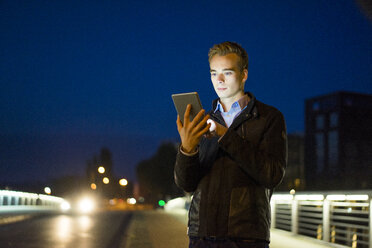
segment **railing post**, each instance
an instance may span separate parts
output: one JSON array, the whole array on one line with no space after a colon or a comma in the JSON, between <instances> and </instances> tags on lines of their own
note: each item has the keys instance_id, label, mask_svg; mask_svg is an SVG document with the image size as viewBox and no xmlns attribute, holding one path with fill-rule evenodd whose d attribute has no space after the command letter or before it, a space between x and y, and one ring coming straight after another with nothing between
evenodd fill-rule
<instances>
[{"instance_id":1,"label":"railing post","mask_svg":"<svg viewBox=\"0 0 372 248\"><path fill-rule=\"evenodd\" d=\"M295 199L295 197L292 201L291 218L291 230L293 234L298 234L298 200Z\"/></svg>"},{"instance_id":2,"label":"railing post","mask_svg":"<svg viewBox=\"0 0 372 248\"><path fill-rule=\"evenodd\" d=\"M272 199L270 203L271 207L271 228L275 228L276 226L276 204L275 200Z\"/></svg>"},{"instance_id":3,"label":"railing post","mask_svg":"<svg viewBox=\"0 0 372 248\"><path fill-rule=\"evenodd\" d=\"M323 202L323 240L326 242L330 242L330 200L326 199L324 199Z\"/></svg>"},{"instance_id":4,"label":"railing post","mask_svg":"<svg viewBox=\"0 0 372 248\"><path fill-rule=\"evenodd\" d=\"M370 199L369 204L369 248L372 248L372 239L371 241L372 237L372 199Z\"/></svg>"}]
</instances>

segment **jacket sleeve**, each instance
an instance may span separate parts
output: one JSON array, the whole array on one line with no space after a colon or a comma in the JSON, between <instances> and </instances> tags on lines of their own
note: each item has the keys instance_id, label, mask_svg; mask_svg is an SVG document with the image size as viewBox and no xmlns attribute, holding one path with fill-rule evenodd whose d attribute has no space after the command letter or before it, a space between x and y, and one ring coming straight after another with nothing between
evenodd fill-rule
<instances>
[{"instance_id":1,"label":"jacket sleeve","mask_svg":"<svg viewBox=\"0 0 372 248\"><path fill-rule=\"evenodd\" d=\"M287 142L286 127L283 115L278 111L276 111L267 119L261 140L258 145L253 145L250 141L239 136L235 130L229 129L219 141L220 147L228 153L241 167L245 172L266 188L272 189L280 183L284 176L285 169L287 162Z\"/></svg>"},{"instance_id":2,"label":"jacket sleeve","mask_svg":"<svg viewBox=\"0 0 372 248\"><path fill-rule=\"evenodd\" d=\"M198 153L192 156L185 155L181 152L179 148L174 169L174 176L176 185L182 189L187 192L191 192L195 191L201 178L200 166L199 159L199 155Z\"/></svg>"}]
</instances>

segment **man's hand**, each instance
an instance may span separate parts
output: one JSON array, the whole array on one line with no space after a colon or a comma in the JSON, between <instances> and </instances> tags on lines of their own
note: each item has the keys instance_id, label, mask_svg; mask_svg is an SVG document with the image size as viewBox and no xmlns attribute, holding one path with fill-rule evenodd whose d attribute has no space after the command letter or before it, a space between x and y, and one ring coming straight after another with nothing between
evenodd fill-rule
<instances>
[{"instance_id":1,"label":"man's hand","mask_svg":"<svg viewBox=\"0 0 372 248\"><path fill-rule=\"evenodd\" d=\"M224 135L227 131L228 129L224 126L210 119L206 121L208 122L206 123L210 123L211 126L209 130L210 132L207 136L207 137L211 137L216 136L216 135L220 137Z\"/></svg>"},{"instance_id":2,"label":"man's hand","mask_svg":"<svg viewBox=\"0 0 372 248\"><path fill-rule=\"evenodd\" d=\"M178 115L177 122L177 128L181 139L183 151L187 153L191 153L195 151L197 146L199 143L201 138L204 134L208 132L210 125L211 124L207 124L207 120L209 119L209 115L207 115L203 118L205 110L201 110L190 123L190 118L191 104L188 104L184 116L184 121L183 125Z\"/></svg>"}]
</instances>

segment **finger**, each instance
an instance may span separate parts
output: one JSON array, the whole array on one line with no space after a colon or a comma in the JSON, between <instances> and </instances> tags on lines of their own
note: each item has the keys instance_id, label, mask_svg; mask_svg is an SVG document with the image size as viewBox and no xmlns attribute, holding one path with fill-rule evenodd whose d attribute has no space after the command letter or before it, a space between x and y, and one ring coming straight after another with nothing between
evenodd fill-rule
<instances>
[{"instance_id":1,"label":"finger","mask_svg":"<svg viewBox=\"0 0 372 248\"><path fill-rule=\"evenodd\" d=\"M192 122L191 126L193 127L197 126L203 117L204 117L205 111L203 108L202 111L201 109L197 115L196 115Z\"/></svg>"},{"instance_id":2,"label":"finger","mask_svg":"<svg viewBox=\"0 0 372 248\"><path fill-rule=\"evenodd\" d=\"M198 131L204 128L207 123L207 122L210 117L210 115L206 115L197 125L197 126L194 128L198 130L195 131Z\"/></svg>"},{"instance_id":3,"label":"finger","mask_svg":"<svg viewBox=\"0 0 372 248\"><path fill-rule=\"evenodd\" d=\"M181 120L180 121L180 117L181 116L177 115L177 122L176 120L178 132L180 132L183 126Z\"/></svg>"},{"instance_id":4,"label":"finger","mask_svg":"<svg viewBox=\"0 0 372 248\"><path fill-rule=\"evenodd\" d=\"M191 108L192 108L191 104L188 104L186 108L186 110L184 116L184 125L188 125L190 121L190 116Z\"/></svg>"},{"instance_id":5,"label":"finger","mask_svg":"<svg viewBox=\"0 0 372 248\"><path fill-rule=\"evenodd\" d=\"M207 133L208 133L209 129L211 125L212 124L208 124L204 127L206 128L204 128L199 132L198 132L197 136L199 137Z\"/></svg>"}]
</instances>

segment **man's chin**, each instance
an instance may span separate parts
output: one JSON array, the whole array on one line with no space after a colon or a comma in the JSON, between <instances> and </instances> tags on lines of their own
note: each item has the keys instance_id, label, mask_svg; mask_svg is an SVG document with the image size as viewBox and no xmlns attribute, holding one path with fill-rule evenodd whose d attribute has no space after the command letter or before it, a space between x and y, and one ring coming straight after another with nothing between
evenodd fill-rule
<instances>
[{"instance_id":1,"label":"man's chin","mask_svg":"<svg viewBox=\"0 0 372 248\"><path fill-rule=\"evenodd\" d=\"M227 97L227 93L226 92L216 91L217 94L219 98L226 98Z\"/></svg>"}]
</instances>

